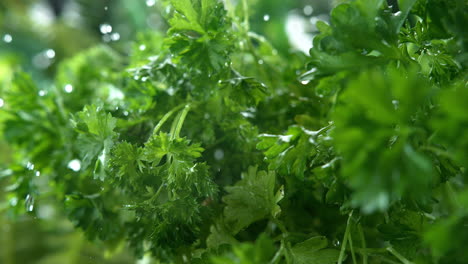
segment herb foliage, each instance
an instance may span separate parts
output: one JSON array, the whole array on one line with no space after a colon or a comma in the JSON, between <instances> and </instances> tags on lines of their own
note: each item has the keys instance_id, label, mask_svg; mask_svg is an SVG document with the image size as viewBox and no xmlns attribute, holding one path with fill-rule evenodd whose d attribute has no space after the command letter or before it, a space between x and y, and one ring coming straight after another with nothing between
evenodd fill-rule
<instances>
[{"instance_id":1,"label":"herb foliage","mask_svg":"<svg viewBox=\"0 0 468 264\"><path fill-rule=\"evenodd\" d=\"M468 191L467 187L468 139L467 33L468 7L464 0L399 0L397 9L382 0L343 1L332 10L330 23L317 22L319 31L309 55L280 53L263 37L250 31L247 1L235 3L212 0L166 0L159 4L167 11L168 34L153 32L140 34L130 55L122 55L105 46L95 47L63 62L58 69L54 85L36 84L27 74L19 72L2 88L0 96L5 103L1 109L0 124L3 138L13 150L12 160L1 165L0 179L6 188L9 199L16 198L18 202L1 205L13 215L35 212L31 204L53 200L63 204L63 212L90 240L102 243L112 252L125 244L138 257L152 258L155 263L340 263L466 263L468 238Z\"/></svg>"}]
</instances>

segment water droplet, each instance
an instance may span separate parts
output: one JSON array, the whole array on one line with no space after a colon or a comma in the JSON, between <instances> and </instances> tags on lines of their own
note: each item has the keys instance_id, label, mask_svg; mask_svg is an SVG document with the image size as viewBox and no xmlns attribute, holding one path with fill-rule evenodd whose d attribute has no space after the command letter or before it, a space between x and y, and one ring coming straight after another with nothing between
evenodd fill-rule
<instances>
[{"instance_id":1,"label":"water droplet","mask_svg":"<svg viewBox=\"0 0 468 264\"><path fill-rule=\"evenodd\" d=\"M301 81L301 84L306 85L311 81L309 80L305 80Z\"/></svg>"},{"instance_id":2,"label":"water droplet","mask_svg":"<svg viewBox=\"0 0 468 264\"><path fill-rule=\"evenodd\" d=\"M174 95L176 91L173 87L169 87L166 91L170 96L173 96Z\"/></svg>"},{"instance_id":3,"label":"water droplet","mask_svg":"<svg viewBox=\"0 0 468 264\"><path fill-rule=\"evenodd\" d=\"M279 138L282 142L289 143L293 136L294 135L279 135Z\"/></svg>"},{"instance_id":4,"label":"water droplet","mask_svg":"<svg viewBox=\"0 0 468 264\"><path fill-rule=\"evenodd\" d=\"M264 22L265 21L269 21L270 20L270 16L267 14L266 13L263 17Z\"/></svg>"},{"instance_id":5,"label":"water droplet","mask_svg":"<svg viewBox=\"0 0 468 264\"><path fill-rule=\"evenodd\" d=\"M105 6L104 9L106 12L108 10L108 6Z\"/></svg>"},{"instance_id":6,"label":"water droplet","mask_svg":"<svg viewBox=\"0 0 468 264\"><path fill-rule=\"evenodd\" d=\"M214 156L216 160L222 160L224 157L224 151L221 149L216 149L214 153Z\"/></svg>"},{"instance_id":7,"label":"water droplet","mask_svg":"<svg viewBox=\"0 0 468 264\"><path fill-rule=\"evenodd\" d=\"M26 166L27 169L29 170L33 170L34 168L34 164L30 162L28 162Z\"/></svg>"},{"instance_id":8,"label":"water droplet","mask_svg":"<svg viewBox=\"0 0 468 264\"><path fill-rule=\"evenodd\" d=\"M32 195L28 194L25 199L25 206L27 211L29 212L33 211L34 207L34 197Z\"/></svg>"},{"instance_id":9,"label":"water droplet","mask_svg":"<svg viewBox=\"0 0 468 264\"><path fill-rule=\"evenodd\" d=\"M120 34L116 32L114 33L112 33L111 36L110 35L112 41L118 41L120 38Z\"/></svg>"},{"instance_id":10,"label":"water droplet","mask_svg":"<svg viewBox=\"0 0 468 264\"><path fill-rule=\"evenodd\" d=\"M123 114L124 116L128 116L129 114L129 112L128 111L124 111Z\"/></svg>"},{"instance_id":11,"label":"water droplet","mask_svg":"<svg viewBox=\"0 0 468 264\"><path fill-rule=\"evenodd\" d=\"M12 206L16 206L18 202L18 198L16 197L12 197L9 201L10 205Z\"/></svg>"},{"instance_id":12,"label":"water droplet","mask_svg":"<svg viewBox=\"0 0 468 264\"><path fill-rule=\"evenodd\" d=\"M13 39L11 35L9 34L5 34L3 37L3 41L6 43L11 43Z\"/></svg>"},{"instance_id":13,"label":"water droplet","mask_svg":"<svg viewBox=\"0 0 468 264\"><path fill-rule=\"evenodd\" d=\"M262 65L264 62L261 58L259 61L258 59L258 64Z\"/></svg>"},{"instance_id":14,"label":"water droplet","mask_svg":"<svg viewBox=\"0 0 468 264\"><path fill-rule=\"evenodd\" d=\"M140 51L144 51L146 48L146 46L144 45L140 45L139 48Z\"/></svg>"},{"instance_id":15,"label":"water droplet","mask_svg":"<svg viewBox=\"0 0 468 264\"><path fill-rule=\"evenodd\" d=\"M37 54L32 58L32 62L34 66L40 69L44 69L48 67L52 64L53 61L52 60L55 56L55 51L54 51L51 49L44 51Z\"/></svg>"},{"instance_id":16,"label":"water droplet","mask_svg":"<svg viewBox=\"0 0 468 264\"><path fill-rule=\"evenodd\" d=\"M71 93L73 90L73 86L70 84L68 84L64 86L64 91L67 93Z\"/></svg>"},{"instance_id":17,"label":"water droplet","mask_svg":"<svg viewBox=\"0 0 468 264\"><path fill-rule=\"evenodd\" d=\"M399 102L398 100L392 100L392 104L394 105L395 111L397 108L398 110Z\"/></svg>"},{"instance_id":18,"label":"water droplet","mask_svg":"<svg viewBox=\"0 0 468 264\"><path fill-rule=\"evenodd\" d=\"M106 34L102 36L102 40L105 42L110 42L111 40L111 36L107 34Z\"/></svg>"},{"instance_id":19,"label":"water droplet","mask_svg":"<svg viewBox=\"0 0 468 264\"><path fill-rule=\"evenodd\" d=\"M49 49L45 51L45 56L46 54L47 58L52 59L54 58L56 54L54 50L53 49Z\"/></svg>"},{"instance_id":20,"label":"water droplet","mask_svg":"<svg viewBox=\"0 0 468 264\"><path fill-rule=\"evenodd\" d=\"M333 245L336 247L340 246L340 241L336 239L333 240Z\"/></svg>"},{"instance_id":21,"label":"water droplet","mask_svg":"<svg viewBox=\"0 0 468 264\"><path fill-rule=\"evenodd\" d=\"M46 91L42 90L41 89L38 93L39 97L40 95L41 97L46 95Z\"/></svg>"},{"instance_id":22,"label":"water droplet","mask_svg":"<svg viewBox=\"0 0 468 264\"><path fill-rule=\"evenodd\" d=\"M80 170L81 168L81 164L80 160L76 159L72 160L68 163L68 168L69 168L74 171L75 171L75 172Z\"/></svg>"},{"instance_id":23,"label":"water droplet","mask_svg":"<svg viewBox=\"0 0 468 264\"><path fill-rule=\"evenodd\" d=\"M305 7L304 5L303 12L306 16L310 16L313 12L313 7L309 5L306 5Z\"/></svg>"},{"instance_id":24,"label":"water droplet","mask_svg":"<svg viewBox=\"0 0 468 264\"><path fill-rule=\"evenodd\" d=\"M255 117L253 113L247 111L243 111L239 113L245 118L253 118Z\"/></svg>"},{"instance_id":25,"label":"water droplet","mask_svg":"<svg viewBox=\"0 0 468 264\"><path fill-rule=\"evenodd\" d=\"M36 177L39 177L41 175L40 171L36 171L35 174Z\"/></svg>"},{"instance_id":26,"label":"water droplet","mask_svg":"<svg viewBox=\"0 0 468 264\"><path fill-rule=\"evenodd\" d=\"M146 0L146 5L149 7L151 7L155 5L156 1L154 0Z\"/></svg>"},{"instance_id":27,"label":"water droplet","mask_svg":"<svg viewBox=\"0 0 468 264\"><path fill-rule=\"evenodd\" d=\"M4 101L1 97L0 100L0 108L4 106Z\"/></svg>"},{"instance_id":28,"label":"water droplet","mask_svg":"<svg viewBox=\"0 0 468 264\"><path fill-rule=\"evenodd\" d=\"M112 26L110 24L104 23L105 24L101 24L100 27L100 32L103 34L107 34L112 32Z\"/></svg>"}]
</instances>

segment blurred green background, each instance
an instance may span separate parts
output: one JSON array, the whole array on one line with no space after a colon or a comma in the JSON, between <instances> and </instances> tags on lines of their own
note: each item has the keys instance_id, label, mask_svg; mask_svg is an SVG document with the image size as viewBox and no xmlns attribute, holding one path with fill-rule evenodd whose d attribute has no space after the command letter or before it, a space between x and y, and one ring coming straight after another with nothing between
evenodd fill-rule
<instances>
[{"instance_id":1,"label":"blurred green background","mask_svg":"<svg viewBox=\"0 0 468 264\"><path fill-rule=\"evenodd\" d=\"M167 27L164 17L165 11L158 0L0 0L0 90L10 81L14 71L23 70L29 73L39 85L46 86L52 84L55 71L61 61L97 44L107 45L120 54L128 55L138 33L148 31L156 31L165 32ZM115 245L113 252L104 251L104 246L97 241L87 241L80 232L73 229L73 225L60 213L63 206L51 200L31 201L25 206L33 206L28 214L19 214L12 209L18 201L17 197L7 195L9 186L1 179L10 173L8 169L11 157L15 155L6 142L0 138L0 264L17 264L41 263L45 264L68 263L152 263L149 259L135 260L125 245ZM311 47L313 35L316 33L315 22L319 20L327 21L329 9L339 1L315 0L249 0L251 30L264 36L271 41L278 51L284 54L297 50L305 52ZM240 0L230 0L231 5L237 5ZM0 98L0 108L4 100Z\"/></svg>"}]
</instances>

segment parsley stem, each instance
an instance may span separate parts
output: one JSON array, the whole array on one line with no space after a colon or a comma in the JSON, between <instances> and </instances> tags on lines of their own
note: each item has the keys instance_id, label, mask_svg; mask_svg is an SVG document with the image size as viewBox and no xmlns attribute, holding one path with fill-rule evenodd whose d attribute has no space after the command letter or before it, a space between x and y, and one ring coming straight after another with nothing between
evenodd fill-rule
<instances>
[{"instance_id":1,"label":"parsley stem","mask_svg":"<svg viewBox=\"0 0 468 264\"><path fill-rule=\"evenodd\" d=\"M342 244L341 249L338 260L338 264L342 264L344 259L345 252L347 244L347 238L349 234L350 230L350 224L353 212L354 211L351 211L348 218L346 227L345 232L343 239L343 243Z\"/></svg>"},{"instance_id":2,"label":"parsley stem","mask_svg":"<svg viewBox=\"0 0 468 264\"><path fill-rule=\"evenodd\" d=\"M410 261L403 256L392 247L390 246L391 247L387 247L386 250L392 254L399 260L404 264L414 264L414 263Z\"/></svg>"},{"instance_id":3,"label":"parsley stem","mask_svg":"<svg viewBox=\"0 0 468 264\"><path fill-rule=\"evenodd\" d=\"M243 11L244 15L244 24L246 32L248 32L250 30L249 19L249 12L247 0L242 0Z\"/></svg>"},{"instance_id":4,"label":"parsley stem","mask_svg":"<svg viewBox=\"0 0 468 264\"><path fill-rule=\"evenodd\" d=\"M186 117L190 109L190 104L187 104L183 110L182 111L178 119L177 124L175 128L174 134L172 135L170 135L174 138L178 138L182 127Z\"/></svg>"},{"instance_id":5,"label":"parsley stem","mask_svg":"<svg viewBox=\"0 0 468 264\"><path fill-rule=\"evenodd\" d=\"M158 123L155 127L152 134L154 137L157 133L168 119L177 111L181 109L184 105L185 104L180 104L182 105L177 106L170 111L165 114Z\"/></svg>"},{"instance_id":6,"label":"parsley stem","mask_svg":"<svg viewBox=\"0 0 468 264\"><path fill-rule=\"evenodd\" d=\"M276 264L280 259L283 254L284 248L284 242L282 239L279 250L276 253L273 258L270 262L270 264Z\"/></svg>"},{"instance_id":7,"label":"parsley stem","mask_svg":"<svg viewBox=\"0 0 468 264\"><path fill-rule=\"evenodd\" d=\"M361 245L364 250L361 253L363 260L363 264L367 264L368 262L368 258L367 254L366 250L367 251L365 238L361 223L359 223L358 226L358 230L361 241Z\"/></svg>"},{"instance_id":8,"label":"parsley stem","mask_svg":"<svg viewBox=\"0 0 468 264\"><path fill-rule=\"evenodd\" d=\"M348 235L349 245L350 249L353 262L353 264L357 264L357 262L354 249L353 244L352 238L351 236L351 232L349 232Z\"/></svg>"}]
</instances>

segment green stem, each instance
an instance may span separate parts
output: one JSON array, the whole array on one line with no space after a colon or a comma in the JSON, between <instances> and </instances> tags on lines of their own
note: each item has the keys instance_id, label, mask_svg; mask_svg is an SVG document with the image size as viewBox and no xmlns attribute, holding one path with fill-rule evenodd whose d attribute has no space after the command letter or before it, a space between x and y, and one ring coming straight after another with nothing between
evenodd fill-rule
<instances>
[{"instance_id":1,"label":"green stem","mask_svg":"<svg viewBox=\"0 0 468 264\"><path fill-rule=\"evenodd\" d=\"M244 15L244 26L247 33L250 29L249 20L249 12L247 0L242 0L243 11Z\"/></svg>"},{"instance_id":2,"label":"green stem","mask_svg":"<svg viewBox=\"0 0 468 264\"><path fill-rule=\"evenodd\" d=\"M286 228L282 222L277 219L273 218L272 220L278 227L283 234L283 236L288 234L288 232Z\"/></svg>"},{"instance_id":3,"label":"green stem","mask_svg":"<svg viewBox=\"0 0 468 264\"><path fill-rule=\"evenodd\" d=\"M349 245L350 249L353 262L353 264L357 264L357 262L354 250L352 238L351 236L351 232L349 232L348 235Z\"/></svg>"},{"instance_id":4,"label":"green stem","mask_svg":"<svg viewBox=\"0 0 468 264\"><path fill-rule=\"evenodd\" d=\"M343 262L348 239L347 238L349 234L350 230L350 225L351 219L353 212L354 211L351 211L348 218L346 227L345 232L343 239L343 243L342 244L341 249L338 260L338 264L342 264Z\"/></svg>"},{"instance_id":5,"label":"green stem","mask_svg":"<svg viewBox=\"0 0 468 264\"><path fill-rule=\"evenodd\" d=\"M171 135L174 139L179 137L180 132L186 117L190 109L190 104L187 104L183 110L182 111L177 122L177 124L175 128L174 134L172 135Z\"/></svg>"},{"instance_id":6,"label":"green stem","mask_svg":"<svg viewBox=\"0 0 468 264\"><path fill-rule=\"evenodd\" d=\"M386 250L392 254L399 260L404 264L414 264L414 263L410 261L403 256L392 247L390 246L391 247L387 247Z\"/></svg>"},{"instance_id":7,"label":"green stem","mask_svg":"<svg viewBox=\"0 0 468 264\"><path fill-rule=\"evenodd\" d=\"M277 261L280 261L281 256L283 256L284 247L283 240L281 242L280 248L276 253L272 260L271 259L270 264L275 264L279 262Z\"/></svg>"},{"instance_id":8,"label":"green stem","mask_svg":"<svg viewBox=\"0 0 468 264\"><path fill-rule=\"evenodd\" d=\"M177 106L170 111L165 114L158 123L155 127L152 133L153 136L156 136L158 131L159 131L166 121L177 111L181 109L181 108L185 106L183 104L178 106Z\"/></svg>"},{"instance_id":9,"label":"green stem","mask_svg":"<svg viewBox=\"0 0 468 264\"><path fill-rule=\"evenodd\" d=\"M363 264L367 264L368 262L368 257L366 251L366 243L364 234L361 223L359 223L358 226L358 230L361 241L361 245L364 250L365 251L361 253L363 260Z\"/></svg>"}]
</instances>

